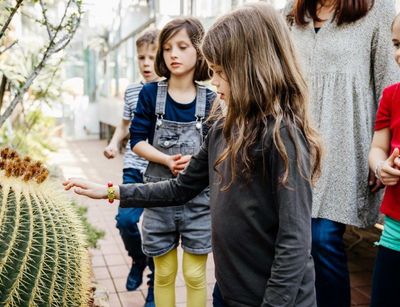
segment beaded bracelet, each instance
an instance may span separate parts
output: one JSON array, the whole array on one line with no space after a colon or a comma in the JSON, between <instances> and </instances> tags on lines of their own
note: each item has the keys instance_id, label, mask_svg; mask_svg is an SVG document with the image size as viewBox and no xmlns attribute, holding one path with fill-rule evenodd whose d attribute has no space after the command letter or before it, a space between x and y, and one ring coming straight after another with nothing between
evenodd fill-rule
<instances>
[{"instance_id":1,"label":"beaded bracelet","mask_svg":"<svg viewBox=\"0 0 400 307\"><path fill-rule=\"evenodd\" d=\"M107 195L108 201L111 205L113 203L115 198L116 198L115 195L115 190L113 186L113 183L112 182L108 182L107 185L108 189L107 187Z\"/></svg>"}]
</instances>

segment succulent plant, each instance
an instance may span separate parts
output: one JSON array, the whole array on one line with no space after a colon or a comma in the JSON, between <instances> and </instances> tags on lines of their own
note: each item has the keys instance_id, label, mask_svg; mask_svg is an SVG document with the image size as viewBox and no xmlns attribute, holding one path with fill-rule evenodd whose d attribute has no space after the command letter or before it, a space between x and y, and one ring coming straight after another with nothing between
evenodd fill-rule
<instances>
[{"instance_id":1,"label":"succulent plant","mask_svg":"<svg viewBox=\"0 0 400 307\"><path fill-rule=\"evenodd\" d=\"M48 179L48 170L39 162L32 161L29 157L21 158L13 149L5 148L0 153L0 306L87 306L89 298L90 276L90 268L83 227L69 201L65 198L58 185Z\"/></svg>"}]
</instances>

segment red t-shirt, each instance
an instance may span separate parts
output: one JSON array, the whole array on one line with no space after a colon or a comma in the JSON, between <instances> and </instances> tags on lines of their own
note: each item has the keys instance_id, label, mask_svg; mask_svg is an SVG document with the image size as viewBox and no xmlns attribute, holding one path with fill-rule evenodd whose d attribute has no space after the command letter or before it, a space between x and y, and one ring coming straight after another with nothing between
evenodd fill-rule
<instances>
[{"instance_id":1,"label":"red t-shirt","mask_svg":"<svg viewBox=\"0 0 400 307\"><path fill-rule=\"evenodd\" d=\"M400 149L400 82L384 89L379 105L376 118L375 127L375 131L385 128L390 128L391 138L390 151L390 155L396 147ZM386 186L385 192L381 208L382 213L396 220L400 220L400 183L393 186Z\"/></svg>"}]
</instances>

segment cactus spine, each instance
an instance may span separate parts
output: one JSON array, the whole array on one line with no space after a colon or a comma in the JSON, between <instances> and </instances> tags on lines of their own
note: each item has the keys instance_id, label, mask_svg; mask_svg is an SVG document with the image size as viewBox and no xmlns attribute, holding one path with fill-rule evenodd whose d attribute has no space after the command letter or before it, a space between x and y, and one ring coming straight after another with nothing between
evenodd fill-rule
<instances>
[{"instance_id":1,"label":"cactus spine","mask_svg":"<svg viewBox=\"0 0 400 307\"><path fill-rule=\"evenodd\" d=\"M47 179L49 173L39 162L35 162L28 158L21 159L15 151L6 148L1 151L0 169L0 306L87 306L89 297L89 290L90 268L83 229L75 212L58 187Z\"/></svg>"}]
</instances>

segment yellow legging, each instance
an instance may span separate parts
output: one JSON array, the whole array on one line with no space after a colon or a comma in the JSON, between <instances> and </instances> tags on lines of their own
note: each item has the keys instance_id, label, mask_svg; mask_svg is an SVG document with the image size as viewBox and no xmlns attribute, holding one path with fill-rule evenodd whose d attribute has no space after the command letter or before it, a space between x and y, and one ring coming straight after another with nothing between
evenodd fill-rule
<instances>
[{"instance_id":1,"label":"yellow legging","mask_svg":"<svg viewBox=\"0 0 400 307\"><path fill-rule=\"evenodd\" d=\"M156 307L175 307L175 281L178 267L177 248L164 255L160 256L154 257L155 271L155 280L154 285ZM187 307L205 307L206 305L207 294L206 281L206 270L207 254L203 255L195 255L184 252L182 268L186 285L187 297Z\"/></svg>"}]
</instances>

